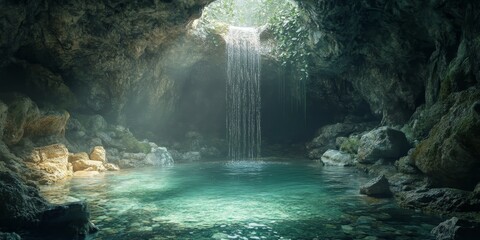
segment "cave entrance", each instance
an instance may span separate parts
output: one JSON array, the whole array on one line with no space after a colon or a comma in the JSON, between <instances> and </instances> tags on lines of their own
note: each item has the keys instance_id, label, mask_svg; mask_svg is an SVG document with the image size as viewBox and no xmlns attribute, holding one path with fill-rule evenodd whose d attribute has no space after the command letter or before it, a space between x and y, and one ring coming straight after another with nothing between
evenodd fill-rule
<instances>
[{"instance_id":1,"label":"cave entrance","mask_svg":"<svg viewBox=\"0 0 480 240\"><path fill-rule=\"evenodd\" d=\"M259 49L261 57L261 73L260 80L261 84L261 124L262 140L272 143L287 143L304 140L306 119L306 84L308 77L308 60L309 52L307 43L310 35L308 25L308 18L294 1L286 0L217 0L205 8L201 18L196 20L192 25L196 34L207 36L221 35L225 41L232 27L253 28L260 34L260 41L261 45ZM227 139L229 134L228 108L229 92L232 93L227 84L226 95L227 107ZM224 43L226 49L229 45ZM256 130L251 132L256 135ZM218 40L210 38L214 42ZM257 120L253 121L257 125ZM260 129L254 127L250 129Z\"/></svg>"}]
</instances>

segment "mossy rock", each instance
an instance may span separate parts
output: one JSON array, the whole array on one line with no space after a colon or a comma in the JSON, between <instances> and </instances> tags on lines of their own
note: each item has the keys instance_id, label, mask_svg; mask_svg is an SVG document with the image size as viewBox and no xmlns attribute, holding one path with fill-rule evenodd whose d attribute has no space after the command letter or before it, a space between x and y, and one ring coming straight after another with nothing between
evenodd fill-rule
<instances>
[{"instance_id":1,"label":"mossy rock","mask_svg":"<svg viewBox=\"0 0 480 240\"><path fill-rule=\"evenodd\" d=\"M472 88L465 91L453 94L449 97L454 103L447 114L442 117L438 124L435 125L430 132L428 138L419 143L412 155L416 165L419 169L433 180L434 184L440 187L449 187L470 190L480 181L480 176L478 173L480 170L480 114L480 89Z\"/></svg>"},{"instance_id":2,"label":"mossy rock","mask_svg":"<svg viewBox=\"0 0 480 240\"><path fill-rule=\"evenodd\" d=\"M352 154L357 154L358 149L360 141L360 139L359 137L355 135L356 136L351 136L343 141L343 142L340 146L340 151Z\"/></svg>"}]
</instances>

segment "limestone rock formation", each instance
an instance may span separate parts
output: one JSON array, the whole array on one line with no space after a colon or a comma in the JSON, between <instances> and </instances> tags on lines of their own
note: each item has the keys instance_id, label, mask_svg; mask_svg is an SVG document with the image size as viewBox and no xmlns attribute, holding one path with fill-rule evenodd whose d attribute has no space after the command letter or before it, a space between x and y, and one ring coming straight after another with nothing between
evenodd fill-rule
<instances>
[{"instance_id":1,"label":"limestone rock formation","mask_svg":"<svg viewBox=\"0 0 480 240\"><path fill-rule=\"evenodd\" d=\"M78 160L72 163L74 172L81 171L98 171L102 172L107 170L106 169L104 166L103 162L99 161L91 160Z\"/></svg>"},{"instance_id":2,"label":"limestone rock formation","mask_svg":"<svg viewBox=\"0 0 480 240\"><path fill-rule=\"evenodd\" d=\"M360 188L360 193L363 194L374 197L380 197L378 198L385 197L389 197L393 194L390 190L390 185L388 181L384 175L378 177L371 180Z\"/></svg>"},{"instance_id":3,"label":"limestone rock formation","mask_svg":"<svg viewBox=\"0 0 480 240\"><path fill-rule=\"evenodd\" d=\"M90 160L88 154L84 152L79 152L81 153L71 153L69 156L68 161L71 163L73 163L80 160Z\"/></svg>"},{"instance_id":4,"label":"limestone rock formation","mask_svg":"<svg viewBox=\"0 0 480 240\"><path fill-rule=\"evenodd\" d=\"M480 113L479 109L480 90L473 88L465 91L453 94L450 98L454 99L454 104L449 110L447 114L441 118L439 122L430 132L429 137L420 143L416 148L412 156L416 166L433 180L436 185L446 187L453 187L463 189L472 190L480 180L480 176L478 173L480 170Z\"/></svg>"},{"instance_id":5,"label":"limestone rock formation","mask_svg":"<svg viewBox=\"0 0 480 240\"><path fill-rule=\"evenodd\" d=\"M340 166L351 166L355 163L351 155L337 150L328 150L322 155L321 160L325 165Z\"/></svg>"},{"instance_id":6,"label":"limestone rock formation","mask_svg":"<svg viewBox=\"0 0 480 240\"><path fill-rule=\"evenodd\" d=\"M107 161L106 158L106 152L103 146L95 146L92 150L90 154L90 159L96 161L100 161L104 163Z\"/></svg>"},{"instance_id":7,"label":"limestone rock formation","mask_svg":"<svg viewBox=\"0 0 480 240\"><path fill-rule=\"evenodd\" d=\"M396 159L405 155L410 147L408 142L403 132L387 127L382 127L371 131L363 135L360 140L358 151L358 161L361 163L373 163L380 159L390 160L392 159Z\"/></svg>"},{"instance_id":8,"label":"limestone rock formation","mask_svg":"<svg viewBox=\"0 0 480 240\"><path fill-rule=\"evenodd\" d=\"M27 164L31 169L39 171L41 175L40 179L36 179L42 183L52 183L66 178L73 175L73 171L71 165L68 161L69 156L69 152L65 145L61 144L56 144L43 147L39 147L34 149L31 156L28 160L31 161Z\"/></svg>"}]
</instances>

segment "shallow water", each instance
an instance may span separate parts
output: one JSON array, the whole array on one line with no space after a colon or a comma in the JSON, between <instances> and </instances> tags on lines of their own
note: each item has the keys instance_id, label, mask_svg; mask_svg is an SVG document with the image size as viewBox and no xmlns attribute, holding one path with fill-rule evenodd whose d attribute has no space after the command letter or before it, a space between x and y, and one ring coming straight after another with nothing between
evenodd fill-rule
<instances>
[{"instance_id":1,"label":"shallow water","mask_svg":"<svg viewBox=\"0 0 480 240\"><path fill-rule=\"evenodd\" d=\"M367 181L368 177L352 168L330 167L321 167L309 161L285 162L240 161L238 162L209 162L176 164L170 167L145 169L125 170L93 178L76 178L66 183L42 188L42 193L49 199L55 202L60 202L84 199L89 203L93 222L102 230L93 238L98 239L432 239L429 231L442 220L400 208L391 200L379 200L363 196L358 194L359 186Z\"/></svg>"}]
</instances>

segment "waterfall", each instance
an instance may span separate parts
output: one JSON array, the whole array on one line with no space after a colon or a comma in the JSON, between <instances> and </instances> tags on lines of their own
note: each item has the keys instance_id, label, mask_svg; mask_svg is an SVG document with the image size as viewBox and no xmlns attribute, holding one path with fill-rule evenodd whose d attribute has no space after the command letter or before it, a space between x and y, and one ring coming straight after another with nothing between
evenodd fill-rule
<instances>
[{"instance_id":1,"label":"waterfall","mask_svg":"<svg viewBox=\"0 0 480 240\"><path fill-rule=\"evenodd\" d=\"M227 47L227 79L226 90L227 112L226 121L229 156L232 160L247 159L254 159L260 157L261 147L261 117L260 110L261 106L260 85L260 47L259 34L255 28L239 27L230 26L226 37Z\"/></svg>"}]
</instances>

